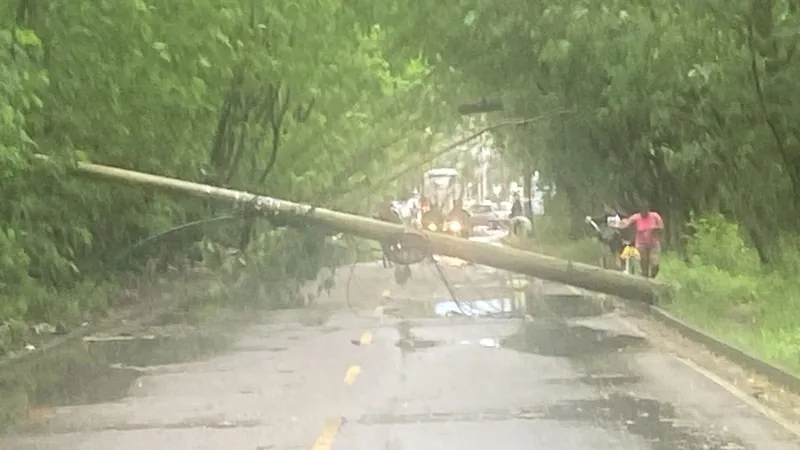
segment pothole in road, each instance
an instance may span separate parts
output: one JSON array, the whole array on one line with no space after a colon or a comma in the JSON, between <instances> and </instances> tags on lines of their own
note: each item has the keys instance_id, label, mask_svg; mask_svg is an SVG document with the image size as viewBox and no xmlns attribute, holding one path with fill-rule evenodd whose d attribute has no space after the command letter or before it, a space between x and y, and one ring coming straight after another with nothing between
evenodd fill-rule
<instances>
[{"instance_id":1,"label":"pothole in road","mask_svg":"<svg viewBox=\"0 0 800 450\"><path fill-rule=\"evenodd\" d=\"M587 355L619 352L629 348L642 349L649 347L647 341L643 337L619 334L606 330L602 330L580 325L569 324L559 321L538 319L525 324L520 332L505 339L501 342L501 346L513 350L545 356L565 357L569 358L580 357Z\"/></svg>"}]
</instances>

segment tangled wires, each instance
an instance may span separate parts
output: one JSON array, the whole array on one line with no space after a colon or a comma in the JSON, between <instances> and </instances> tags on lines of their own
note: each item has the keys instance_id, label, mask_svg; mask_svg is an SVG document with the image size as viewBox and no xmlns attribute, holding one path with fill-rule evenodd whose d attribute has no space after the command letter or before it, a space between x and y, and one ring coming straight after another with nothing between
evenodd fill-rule
<instances>
[{"instance_id":1,"label":"tangled wires","mask_svg":"<svg viewBox=\"0 0 800 450\"><path fill-rule=\"evenodd\" d=\"M408 265L420 263L432 255L431 243L427 237L421 233L412 231L406 231L381 242L381 248L385 255L391 262L401 265Z\"/></svg>"},{"instance_id":2,"label":"tangled wires","mask_svg":"<svg viewBox=\"0 0 800 450\"><path fill-rule=\"evenodd\" d=\"M394 274L396 283L401 286L406 284L411 277L411 272L410 265L422 262L431 256L431 246L427 237L418 232L405 232L404 232L390 239L382 241L381 244L384 260L390 261L396 265Z\"/></svg>"}]
</instances>

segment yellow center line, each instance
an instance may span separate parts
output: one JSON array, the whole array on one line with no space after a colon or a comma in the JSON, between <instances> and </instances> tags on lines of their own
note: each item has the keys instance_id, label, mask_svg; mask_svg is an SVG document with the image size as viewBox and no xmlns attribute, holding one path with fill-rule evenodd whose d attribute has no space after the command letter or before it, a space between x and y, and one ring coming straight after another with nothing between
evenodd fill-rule
<instances>
[{"instance_id":1,"label":"yellow center line","mask_svg":"<svg viewBox=\"0 0 800 450\"><path fill-rule=\"evenodd\" d=\"M330 450L335 440L342 422L341 416L334 418L330 418L326 420L322 431L312 445L311 450Z\"/></svg>"},{"instance_id":2,"label":"yellow center line","mask_svg":"<svg viewBox=\"0 0 800 450\"><path fill-rule=\"evenodd\" d=\"M369 331L365 331L362 335L360 339L360 344L363 345L367 345L371 343L372 341L373 336L371 332Z\"/></svg>"},{"instance_id":3,"label":"yellow center line","mask_svg":"<svg viewBox=\"0 0 800 450\"><path fill-rule=\"evenodd\" d=\"M351 385L354 383L361 372L361 367L357 365L351 365L347 370L344 378L344 382L349 385Z\"/></svg>"}]
</instances>

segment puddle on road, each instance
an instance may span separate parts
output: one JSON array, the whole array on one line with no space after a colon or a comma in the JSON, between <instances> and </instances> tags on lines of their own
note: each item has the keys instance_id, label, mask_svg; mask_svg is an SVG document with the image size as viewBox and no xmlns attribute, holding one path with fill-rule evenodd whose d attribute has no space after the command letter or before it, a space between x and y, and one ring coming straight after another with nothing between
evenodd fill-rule
<instances>
[{"instance_id":1,"label":"puddle on road","mask_svg":"<svg viewBox=\"0 0 800 450\"><path fill-rule=\"evenodd\" d=\"M443 342L439 341L421 339L415 336L411 333L412 323L408 321L402 321L397 324L399 338L395 345L404 353L430 348L440 345Z\"/></svg>"},{"instance_id":2,"label":"puddle on road","mask_svg":"<svg viewBox=\"0 0 800 450\"><path fill-rule=\"evenodd\" d=\"M399 339L395 345L402 350L408 352L415 352L415 351L434 347L439 345L442 343L439 341L427 340L415 338Z\"/></svg>"},{"instance_id":3,"label":"puddle on road","mask_svg":"<svg viewBox=\"0 0 800 450\"><path fill-rule=\"evenodd\" d=\"M185 335L173 336L159 336L154 339L136 339L128 341L116 341L92 342L87 345L89 355L99 364L104 363L111 364L118 363L127 365L144 367L168 364L176 364L193 361L217 353L227 346L228 340L221 335L197 333L190 333Z\"/></svg>"},{"instance_id":4,"label":"puddle on road","mask_svg":"<svg viewBox=\"0 0 800 450\"><path fill-rule=\"evenodd\" d=\"M475 317L508 316L514 312L513 303L511 299L507 298L498 298L496 299L468 300L459 300L458 302L450 300L437 302L434 307L434 312L437 316L452 317L464 316Z\"/></svg>"},{"instance_id":5,"label":"puddle on road","mask_svg":"<svg viewBox=\"0 0 800 450\"><path fill-rule=\"evenodd\" d=\"M517 414L515 418L527 418L533 420L547 420L588 422L612 430L622 427L629 433L643 438L652 450L698 449L709 450L731 450L744 448L739 441L723 438L678 419L673 405L620 392L609 393L605 391L639 383L642 375L628 373L627 353L650 348L646 338L570 323L566 319L599 316L607 312L601 305L576 295L551 295L537 299L535 305L546 312L545 316L524 324L520 331L502 341L503 347L537 355L569 358L584 375L578 378L545 380L546 383L581 383L598 387L601 392L601 398L561 402Z\"/></svg>"},{"instance_id":6,"label":"puddle on road","mask_svg":"<svg viewBox=\"0 0 800 450\"><path fill-rule=\"evenodd\" d=\"M723 438L679 419L672 405L654 400L618 393L613 393L601 398L562 402L545 408L542 418L561 421L584 421L599 425L608 429L614 429L622 426L629 433L643 438L652 450L698 449L709 450L732 450L745 448L740 441Z\"/></svg>"},{"instance_id":7,"label":"puddle on road","mask_svg":"<svg viewBox=\"0 0 800 450\"><path fill-rule=\"evenodd\" d=\"M179 336L165 336L148 339L113 340L74 343L55 352L42 354L0 372L0 431L27 418L34 421L46 419L54 407L109 402L125 397L134 381L142 376L142 367L190 362L218 353L228 345L229 339L221 335L185 333Z\"/></svg>"},{"instance_id":8,"label":"puddle on road","mask_svg":"<svg viewBox=\"0 0 800 450\"><path fill-rule=\"evenodd\" d=\"M679 420L673 406L650 399L641 398L625 394L612 394L602 398L561 402L546 406L516 410L503 410L493 409L476 413L438 412L419 414L369 414L361 417L357 423L368 425L381 425L470 422L493 422L513 420L551 420L561 422L583 422L609 430L612 434L620 428L643 439L651 450L692 450L696 449L711 450L733 450L745 448L740 441L703 430L694 424Z\"/></svg>"},{"instance_id":9,"label":"puddle on road","mask_svg":"<svg viewBox=\"0 0 800 450\"><path fill-rule=\"evenodd\" d=\"M647 348L648 344L645 338L636 336L615 333L611 331L597 329L581 325L569 324L558 320L536 319L532 322L526 323L518 333L502 340L501 346L507 348L523 352L546 356L578 358L590 355L619 352L628 349L640 349Z\"/></svg>"}]
</instances>

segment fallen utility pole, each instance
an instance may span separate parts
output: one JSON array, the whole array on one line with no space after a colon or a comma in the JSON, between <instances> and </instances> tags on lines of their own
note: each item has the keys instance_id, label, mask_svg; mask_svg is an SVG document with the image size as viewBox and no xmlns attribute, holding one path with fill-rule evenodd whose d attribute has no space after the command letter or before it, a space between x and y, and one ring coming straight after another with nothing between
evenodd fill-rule
<instances>
[{"instance_id":1,"label":"fallen utility pole","mask_svg":"<svg viewBox=\"0 0 800 450\"><path fill-rule=\"evenodd\" d=\"M467 261L570 285L627 299L650 302L655 299L658 284L646 278L626 275L621 273L512 248L494 246L438 233L423 232L430 242L433 253L460 258ZM82 175L114 182L153 187L161 190L248 207L264 215L304 216L308 221L327 226L338 231L374 240L390 239L404 231L404 227L364 217L311 206L260 195L123 169L89 163L77 163L77 172Z\"/></svg>"}]
</instances>

